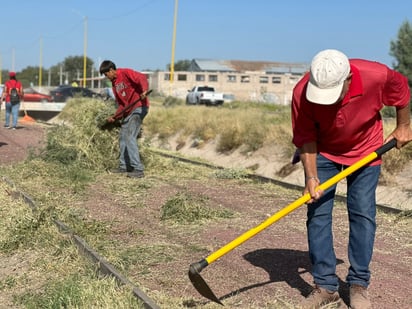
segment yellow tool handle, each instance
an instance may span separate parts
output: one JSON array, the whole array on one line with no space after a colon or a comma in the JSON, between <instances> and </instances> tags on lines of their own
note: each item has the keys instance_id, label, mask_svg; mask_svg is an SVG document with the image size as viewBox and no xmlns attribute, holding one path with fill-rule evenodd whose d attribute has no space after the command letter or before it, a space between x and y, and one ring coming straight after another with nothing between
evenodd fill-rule
<instances>
[{"instance_id":1,"label":"yellow tool handle","mask_svg":"<svg viewBox=\"0 0 412 309\"><path fill-rule=\"evenodd\" d=\"M211 254L207 257L205 259L208 265L212 263L241 244L257 234L304 204L309 201L311 197L309 193L307 193L287 206L277 212L257 226L247 231L235 239ZM396 146L396 139L392 139L391 141L381 147L342 171L333 177L318 186L319 189L323 190L327 189L354 172L372 161L395 146Z\"/></svg>"}]
</instances>

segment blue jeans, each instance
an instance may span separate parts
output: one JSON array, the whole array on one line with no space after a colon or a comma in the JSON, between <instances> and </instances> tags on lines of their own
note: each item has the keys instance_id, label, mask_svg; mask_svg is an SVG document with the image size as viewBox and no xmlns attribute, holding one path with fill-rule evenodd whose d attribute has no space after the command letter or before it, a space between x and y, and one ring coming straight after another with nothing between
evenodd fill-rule
<instances>
[{"instance_id":1,"label":"blue jeans","mask_svg":"<svg viewBox=\"0 0 412 309\"><path fill-rule=\"evenodd\" d=\"M141 163L137 140L137 137L141 129L142 122L146 115L147 115L148 109L147 107L139 107L134 110L132 114L125 118L121 126L119 137L120 156L119 159L119 168L123 169L139 171L143 171L145 166Z\"/></svg>"},{"instance_id":2,"label":"blue jeans","mask_svg":"<svg viewBox=\"0 0 412 309\"><path fill-rule=\"evenodd\" d=\"M16 126L17 128L18 116L18 115L20 107L20 103L14 104L9 103L11 102L6 102L5 107L5 126L8 127L10 126L10 116L12 116L12 122L11 126L15 128Z\"/></svg>"},{"instance_id":3,"label":"blue jeans","mask_svg":"<svg viewBox=\"0 0 412 309\"><path fill-rule=\"evenodd\" d=\"M347 206L349 221L349 237L348 256L350 265L346 280L349 285L356 284L368 287L370 280L370 274L369 265L372 257L376 226L375 218L376 214L376 200L375 193L380 173L380 166L365 166L347 177ZM312 274L316 285L331 291L336 291L339 287L339 282L336 273L336 258L333 246L332 221L332 214L336 185L326 190L321 199L316 202L308 205L307 218L307 224L309 251L310 258L312 265ZM317 155L317 162L318 176L322 184L346 167L329 160L321 155Z\"/></svg>"}]
</instances>

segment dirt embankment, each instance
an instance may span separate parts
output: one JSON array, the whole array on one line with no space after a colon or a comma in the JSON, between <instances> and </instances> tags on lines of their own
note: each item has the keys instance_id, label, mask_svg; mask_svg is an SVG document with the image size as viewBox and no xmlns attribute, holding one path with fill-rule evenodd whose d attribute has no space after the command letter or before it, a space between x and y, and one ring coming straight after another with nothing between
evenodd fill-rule
<instances>
[{"instance_id":1,"label":"dirt embankment","mask_svg":"<svg viewBox=\"0 0 412 309\"><path fill-rule=\"evenodd\" d=\"M192 147L190 142L186 143L183 147L174 140L172 138L169 142L168 149L173 151L177 150L186 156L205 159L216 165L232 168L245 168L254 167L257 174L267 177L298 185L303 186L303 169L300 163L293 167L289 164L290 160L286 159L280 149L276 145L262 148L249 155L246 155L237 150L229 154L223 154L215 152L216 146L214 141L207 143L200 148ZM379 204L402 210L412 210L412 183L409 178L412 173L412 161L403 170L403 171L394 177L394 183L390 186L379 186L377 190L377 201ZM338 192L343 195L346 193L346 183L343 179L338 185ZM286 167L287 171L284 177L279 176L279 172Z\"/></svg>"}]
</instances>

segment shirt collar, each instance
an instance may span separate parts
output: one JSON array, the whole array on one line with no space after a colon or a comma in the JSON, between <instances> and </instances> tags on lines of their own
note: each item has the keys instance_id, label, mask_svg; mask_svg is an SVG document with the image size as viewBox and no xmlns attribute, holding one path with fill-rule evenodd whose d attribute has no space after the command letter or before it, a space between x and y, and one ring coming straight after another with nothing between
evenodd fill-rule
<instances>
[{"instance_id":1,"label":"shirt collar","mask_svg":"<svg viewBox=\"0 0 412 309\"><path fill-rule=\"evenodd\" d=\"M361 78L360 73L357 67L351 64L350 65L352 76L351 83L348 92L343 100L343 104L347 103L351 98L362 95L363 91L363 86Z\"/></svg>"}]
</instances>

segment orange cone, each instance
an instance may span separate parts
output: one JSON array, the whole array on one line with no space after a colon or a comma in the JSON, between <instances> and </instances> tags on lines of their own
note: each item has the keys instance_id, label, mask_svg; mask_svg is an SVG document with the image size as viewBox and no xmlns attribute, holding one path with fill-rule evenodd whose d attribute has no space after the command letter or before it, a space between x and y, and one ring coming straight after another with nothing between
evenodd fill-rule
<instances>
[{"instance_id":1,"label":"orange cone","mask_svg":"<svg viewBox=\"0 0 412 309\"><path fill-rule=\"evenodd\" d=\"M26 110L24 102L22 100L22 104L24 112L24 117L22 119L23 121L30 122L35 122L36 120L28 115Z\"/></svg>"}]
</instances>

